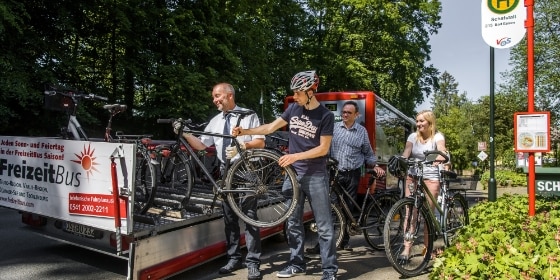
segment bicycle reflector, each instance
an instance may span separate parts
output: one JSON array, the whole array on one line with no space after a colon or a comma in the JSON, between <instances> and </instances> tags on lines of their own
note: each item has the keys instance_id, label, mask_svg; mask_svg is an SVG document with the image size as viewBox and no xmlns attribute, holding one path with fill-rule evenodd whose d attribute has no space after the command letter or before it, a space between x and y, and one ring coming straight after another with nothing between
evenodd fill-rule
<instances>
[{"instance_id":1,"label":"bicycle reflector","mask_svg":"<svg viewBox=\"0 0 560 280\"><path fill-rule=\"evenodd\" d=\"M401 156L395 155L390 158L388 162L387 169L391 175L392 175L398 178L403 178L407 175L408 164L406 163L406 159L402 158Z\"/></svg>"}]
</instances>

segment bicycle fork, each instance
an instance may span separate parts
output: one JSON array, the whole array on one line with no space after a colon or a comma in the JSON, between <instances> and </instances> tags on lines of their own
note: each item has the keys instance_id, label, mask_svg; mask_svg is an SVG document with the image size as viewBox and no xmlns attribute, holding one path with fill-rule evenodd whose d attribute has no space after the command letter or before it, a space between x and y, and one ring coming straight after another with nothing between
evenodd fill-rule
<instances>
[{"instance_id":1,"label":"bicycle fork","mask_svg":"<svg viewBox=\"0 0 560 280\"><path fill-rule=\"evenodd\" d=\"M415 196L414 204L409 205L405 211L405 220L403 225L404 229L404 242L411 242L415 239L418 234L419 229L421 225L420 212L421 214L421 208L423 204L423 196Z\"/></svg>"}]
</instances>

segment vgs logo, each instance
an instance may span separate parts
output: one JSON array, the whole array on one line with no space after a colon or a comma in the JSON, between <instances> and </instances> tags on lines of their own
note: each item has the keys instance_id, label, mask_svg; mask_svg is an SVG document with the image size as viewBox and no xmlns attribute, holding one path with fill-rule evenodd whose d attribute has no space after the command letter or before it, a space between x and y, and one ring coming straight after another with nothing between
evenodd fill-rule
<instances>
[{"instance_id":1,"label":"vgs logo","mask_svg":"<svg viewBox=\"0 0 560 280\"><path fill-rule=\"evenodd\" d=\"M506 14L511 12L516 8L520 1L518 0L488 0L487 5L489 9L493 12L497 14Z\"/></svg>"},{"instance_id":2,"label":"vgs logo","mask_svg":"<svg viewBox=\"0 0 560 280\"><path fill-rule=\"evenodd\" d=\"M503 47L504 46L505 46L511 43L511 38L509 37L503 37L503 38L496 40L496 44Z\"/></svg>"}]
</instances>

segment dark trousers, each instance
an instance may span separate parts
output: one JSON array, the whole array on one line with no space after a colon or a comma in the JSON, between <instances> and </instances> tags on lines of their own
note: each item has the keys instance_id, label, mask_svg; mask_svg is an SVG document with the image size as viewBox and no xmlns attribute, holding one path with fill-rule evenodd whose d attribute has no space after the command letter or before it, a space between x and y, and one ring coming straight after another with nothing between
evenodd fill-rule
<instances>
[{"instance_id":1,"label":"dark trousers","mask_svg":"<svg viewBox=\"0 0 560 280\"><path fill-rule=\"evenodd\" d=\"M226 246L227 254L229 261L234 260L241 262L242 256L240 250L240 231L239 218L233 211L227 201L222 202L223 216L225 226ZM260 266L261 247L260 232L259 228L245 223L245 239L247 251L246 262L247 266L255 265ZM256 199L252 198L244 200L244 207L243 209L245 213L252 217L256 217Z\"/></svg>"},{"instance_id":2,"label":"dark trousers","mask_svg":"<svg viewBox=\"0 0 560 280\"><path fill-rule=\"evenodd\" d=\"M342 171L342 170L338 172L338 179L340 186L346 190L355 202L357 199L357 193L358 187L361 177L361 168L351 170L347 171ZM349 241L350 237L347 231L345 230L341 245L342 246L347 245ZM345 196L345 201L351 211L354 209L354 205L349 198Z\"/></svg>"}]
</instances>

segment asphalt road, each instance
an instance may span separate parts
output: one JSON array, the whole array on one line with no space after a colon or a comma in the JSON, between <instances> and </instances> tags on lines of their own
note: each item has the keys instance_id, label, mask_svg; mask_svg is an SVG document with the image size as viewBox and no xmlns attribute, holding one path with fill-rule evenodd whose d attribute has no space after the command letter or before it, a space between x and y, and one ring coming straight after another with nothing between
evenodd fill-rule
<instances>
[{"instance_id":1,"label":"asphalt road","mask_svg":"<svg viewBox=\"0 0 560 280\"><path fill-rule=\"evenodd\" d=\"M24 279L28 280L41 279L49 280L60 279L78 279L82 280L91 279L121 280L126 279L127 261L91 251L80 247L70 245L46 238L26 230L17 211L0 207L0 280L19 280Z\"/></svg>"},{"instance_id":2,"label":"asphalt road","mask_svg":"<svg viewBox=\"0 0 560 280\"><path fill-rule=\"evenodd\" d=\"M122 280L127 279L127 261L54 240L49 239L26 230L17 211L0 207L0 280L39 279L44 280L89 279ZM354 251L339 253L339 279L399 279L399 276L390 265L383 251L371 251L362 236L352 236L351 241ZM286 243L271 237L263 241L263 252L261 269L264 279L277 279L276 272L282 268L284 263L288 260L289 252ZM242 269L228 275L220 275L216 272L227 262L224 256L213 261L204 264L172 277L171 280L190 279L204 280L211 279L247 279L246 269ZM298 276L290 279L320 279L322 275L319 259L309 260L307 274ZM427 275L423 275L413 279L427 279Z\"/></svg>"},{"instance_id":3,"label":"asphalt road","mask_svg":"<svg viewBox=\"0 0 560 280\"><path fill-rule=\"evenodd\" d=\"M121 259L63 243L40 236L26 230L17 211L0 207L0 279L5 280L36 279L47 280L86 279L122 280L127 278L127 261ZM384 252L380 251L372 251L361 236L352 236L351 243L354 249L352 252L343 252L338 254L339 267L339 279L401 279L388 262ZM272 239L263 240L263 252L261 269L264 279L277 279L276 273L288 259L289 253L285 243ZM171 280L188 279L206 280L211 279L246 279L247 275L246 269L239 270L229 275L220 275L216 272L227 261L222 257L172 277ZM296 280L309 279L320 279L322 274L319 260L309 260L307 274L291 278ZM467 192L467 197L471 203L487 198L487 191L481 190ZM515 188L513 189L498 189L498 197L505 193L513 193L526 194L526 188ZM427 273L408 280L428 279Z\"/></svg>"}]
</instances>

